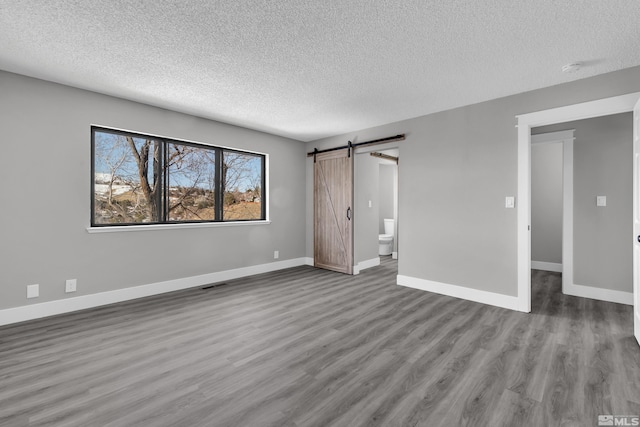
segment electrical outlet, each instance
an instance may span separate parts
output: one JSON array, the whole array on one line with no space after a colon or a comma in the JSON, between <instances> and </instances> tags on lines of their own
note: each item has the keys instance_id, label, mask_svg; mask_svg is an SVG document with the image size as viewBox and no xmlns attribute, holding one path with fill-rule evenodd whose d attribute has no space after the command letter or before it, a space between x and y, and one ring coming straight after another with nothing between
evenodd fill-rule
<instances>
[{"instance_id":1,"label":"electrical outlet","mask_svg":"<svg viewBox=\"0 0 640 427\"><path fill-rule=\"evenodd\" d=\"M274 252L274 259L278 259L279 257L279 251L277 250L275 251Z\"/></svg>"},{"instance_id":2,"label":"electrical outlet","mask_svg":"<svg viewBox=\"0 0 640 427\"><path fill-rule=\"evenodd\" d=\"M32 298L36 298L39 297L39 284L34 284L32 285L28 285L27 288L27 297L28 299Z\"/></svg>"},{"instance_id":3,"label":"electrical outlet","mask_svg":"<svg viewBox=\"0 0 640 427\"><path fill-rule=\"evenodd\" d=\"M67 280L66 281L65 292L68 293L76 292L77 280L78 279L69 279Z\"/></svg>"}]
</instances>

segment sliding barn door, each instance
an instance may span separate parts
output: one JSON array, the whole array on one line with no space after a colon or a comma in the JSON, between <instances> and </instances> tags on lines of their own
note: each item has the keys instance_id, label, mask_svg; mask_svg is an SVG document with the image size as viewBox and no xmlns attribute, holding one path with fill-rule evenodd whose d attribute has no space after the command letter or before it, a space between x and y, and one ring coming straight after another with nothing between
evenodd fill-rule
<instances>
[{"instance_id":1,"label":"sliding barn door","mask_svg":"<svg viewBox=\"0 0 640 427\"><path fill-rule=\"evenodd\" d=\"M346 149L317 154L314 163L314 266L348 274L353 274L353 211L352 207L353 187L353 156L350 149Z\"/></svg>"}]
</instances>

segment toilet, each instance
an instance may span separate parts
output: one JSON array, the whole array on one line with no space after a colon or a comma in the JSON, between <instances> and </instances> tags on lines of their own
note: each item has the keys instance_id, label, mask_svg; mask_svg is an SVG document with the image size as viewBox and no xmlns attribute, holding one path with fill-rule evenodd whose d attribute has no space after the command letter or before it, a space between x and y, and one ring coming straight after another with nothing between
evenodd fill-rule
<instances>
[{"instance_id":1,"label":"toilet","mask_svg":"<svg viewBox=\"0 0 640 427\"><path fill-rule=\"evenodd\" d=\"M379 234L379 255L391 255L393 250L394 224L394 219L388 219L384 218L384 234Z\"/></svg>"}]
</instances>

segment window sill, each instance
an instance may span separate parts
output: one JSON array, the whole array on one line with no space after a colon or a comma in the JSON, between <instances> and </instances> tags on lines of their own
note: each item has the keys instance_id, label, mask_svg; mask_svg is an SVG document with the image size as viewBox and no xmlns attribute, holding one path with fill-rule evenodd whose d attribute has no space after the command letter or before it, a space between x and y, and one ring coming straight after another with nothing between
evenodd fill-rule
<instances>
[{"instance_id":1,"label":"window sill","mask_svg":"<svg viewBox=\"0 0 640 427\"><path fill-rule=\"evenodd\" d=\"M272 222L269 220L257 220L255 221L237 221L233 222L199 223L162 224L139 225L121 226L86 227L87 233L93 233L129 232L136 231L148 231L174 229L201 228L232 227L234 226L257 225L267 225Z\"/></svg>"}]
</instances>

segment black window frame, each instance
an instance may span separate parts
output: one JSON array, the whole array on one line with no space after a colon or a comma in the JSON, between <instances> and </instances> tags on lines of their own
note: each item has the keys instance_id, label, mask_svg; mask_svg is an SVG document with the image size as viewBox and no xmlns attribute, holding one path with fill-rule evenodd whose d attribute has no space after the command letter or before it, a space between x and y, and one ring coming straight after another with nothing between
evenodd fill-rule
<instances>
[{"instance_id":1,"label":"black window frame","mask_svg":"<svg viewBox=\"0 0 640 427\"><path fill-rule=\"evenodd\" d=\"M186 224L229 223L267 221L266 209L267 205L266 170L266 154L214 145L152 135L100 126L91 126L91 217L90 221L91 227L114 227ZM143 139L150 139L160 144L161 160L160 170L161 174L160 180L162 187L158 193L158 221L119 223L96 223L95 196L96 136L97 132L107 133ZM165 161L167 157L170 144L189 146L210 150L215 153L215 183L214 198L215 220L168 220L169 206L167 202L169 196L168 175ZM254 156L260 159L261 174L260 185L260 218L242 219L230 219L224 220L224 199L225 191L222 173L222 167L223 157L225 152Z\"/></svg>"}]
</instances>

